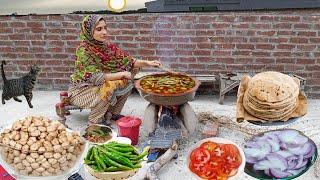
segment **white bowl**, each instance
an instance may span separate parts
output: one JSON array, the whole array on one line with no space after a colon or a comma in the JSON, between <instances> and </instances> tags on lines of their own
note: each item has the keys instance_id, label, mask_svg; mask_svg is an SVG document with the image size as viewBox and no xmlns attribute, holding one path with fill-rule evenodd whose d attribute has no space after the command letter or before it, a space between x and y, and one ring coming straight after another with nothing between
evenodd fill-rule
<instances>
[{"instance_id":1,"label":"white bowl","mask_svg":"<svg viewBox=\"0 0 320 180\"><path fill-rule=\"evenodd\" d=\"M12 167L5 161L2 153L0 153L0 163L8 173L16 179L23 180L50 180L67 179L73 174L79 171L81 168L83 164L83 160L88 150L89 144L86 142L85 141L82 153L79 156L76 162L73 167L63 173L59 175L51 176L29 176L23 175L21 174ZM11 125L5 127L1 127L0 132L1 133L2 133L4 129L9 129L13 126ZM67 129L65 130L69 133L73 132L73 130L69 129Z\"/></svg>"},{"instance_id":2,"label":"white bowl","mask_svg":"<svg viewBox=\"0 0 320 180\"><path fill-rule=\"evenodd\" d=\"M225 144L231 144L235 145L238 149L239 150L242 161L238 169L237 173L233 176L229 177L228 180L239 180L241 175L243 174L245 166L246 161L245 156L245 155L242 148L240 147L235 143L230 140L223 138L215 137L211 137L213 138L207 138L200 141L193 146L188 153L187 160L187 169L193 174L195 178L199 180L203 180L203 178L201 178L196 174L194 173L189 169L190 157L191 152L196 148L200 147L201 144L205 142L211 141L216 143Z\"/></svg>"}]
</instances>

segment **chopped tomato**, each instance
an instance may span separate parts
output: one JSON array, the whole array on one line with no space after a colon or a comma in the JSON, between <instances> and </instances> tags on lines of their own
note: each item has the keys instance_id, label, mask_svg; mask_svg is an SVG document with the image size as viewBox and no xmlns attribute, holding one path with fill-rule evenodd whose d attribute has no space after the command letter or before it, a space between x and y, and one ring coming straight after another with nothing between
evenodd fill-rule
<instances>
[{"instance_id":1,"label":"chopped tomato","mask_svg":"<svg viewBox=\"0 0 320 180\"><path fill-rule=\"evenodd\" d=\"M225 144L222 148L225 153L224 156L226 161L225 162L232 168L238 168L241 164L242 161L240 153L237 147L231 144Z\"/></svg>"},{"instance_id":2,"label":"chopped tomato","mask_svg":"<svg viewBox=\"0 0 320 180\"><path fill-rule=\"evenodd\" d=\"M207 142L206 142L202 144L201 145L200 147L204 148L210 152L210 153L214 151L215 149L216 148L220 145L214 142L209 141Z\"/></svg>"}]
</instances>

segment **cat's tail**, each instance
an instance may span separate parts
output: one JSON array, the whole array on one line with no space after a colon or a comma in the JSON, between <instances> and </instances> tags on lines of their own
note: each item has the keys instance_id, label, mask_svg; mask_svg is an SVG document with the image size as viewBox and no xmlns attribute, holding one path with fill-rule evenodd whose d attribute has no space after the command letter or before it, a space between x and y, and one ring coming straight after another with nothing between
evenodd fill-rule
<instances>
[{"instance_id":1,"label":"cat's tail","mask_svg":"<svg viewBox=\"0 0 320 180\"><path fill-rule=\"evenodd\" d=\"M7 81L4 71L4 65L6 65L6 63L3 59L1 66L1 72L3 80L3 82Z\"/></svg>"}]
</instances>

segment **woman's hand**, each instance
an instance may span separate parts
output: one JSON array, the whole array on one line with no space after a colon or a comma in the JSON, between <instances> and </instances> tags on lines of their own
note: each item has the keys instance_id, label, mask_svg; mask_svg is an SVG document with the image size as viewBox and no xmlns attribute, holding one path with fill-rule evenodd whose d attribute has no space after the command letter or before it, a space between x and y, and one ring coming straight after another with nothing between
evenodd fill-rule
<instances>
[{"instance_id":1,"label":"woman's hand","mask_svg":"<svg viewBox=\"0 0 320 180\"><path fill-rule=\"evenodd\" d=\"M163 64L159 61L147 61L147 65L149 66L156 67L161 67L162 65Z\"/></svg>"},{"instance_id":2,"label":"woman's hand","mask_svg":"<svg viewBox=\"0 0 320 180\"><path fill-rule=\"evenodd\" d=\"M120 72L108 74L105 75L105 80L110 81L116 80L127 79L132 79L132 74L130 72L126 71L122 72Z\"/></svg>"}]
</instances>

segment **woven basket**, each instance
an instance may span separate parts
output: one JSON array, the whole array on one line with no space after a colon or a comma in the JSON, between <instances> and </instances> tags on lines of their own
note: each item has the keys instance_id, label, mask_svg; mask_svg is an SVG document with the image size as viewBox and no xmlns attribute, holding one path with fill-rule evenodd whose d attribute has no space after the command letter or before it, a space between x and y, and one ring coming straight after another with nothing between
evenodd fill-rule
<instances>
[{"instance_id":1,"label":"woven basket","mask_svg":"<svg viewBox=\"0 0 320 180\"><path fill-rule=\"evenodd\" d=\"M98 179L105 180L121 180L128 179L128 178L133 176L137 173L139 169L135 169L127 171L111 172L97 172L89 166L85 164L84 165L85 169L93 176Z\"/></svg>"},{"instance_id":2,"label":"woven basket","mask_svg":"<svg viewBox=\"0 0 320 180\"><path fill-rule=\"evenodd\" d=\"M161 105L171 106L174 105L180 105L193 100L195 96L197 90L200 84L199 80L198 80L195 78L189 77L192 78L195 82L195 86L191 89L183 93L173 94L166 95L162 94L159 94L151 92L147 92L142 88L140 84L140 83L143 77L141 78L135 82L135 86L139 92L142 98L154 104ZM156 75L158 74L153 74Z\"/></svg>"}]
</instances>

